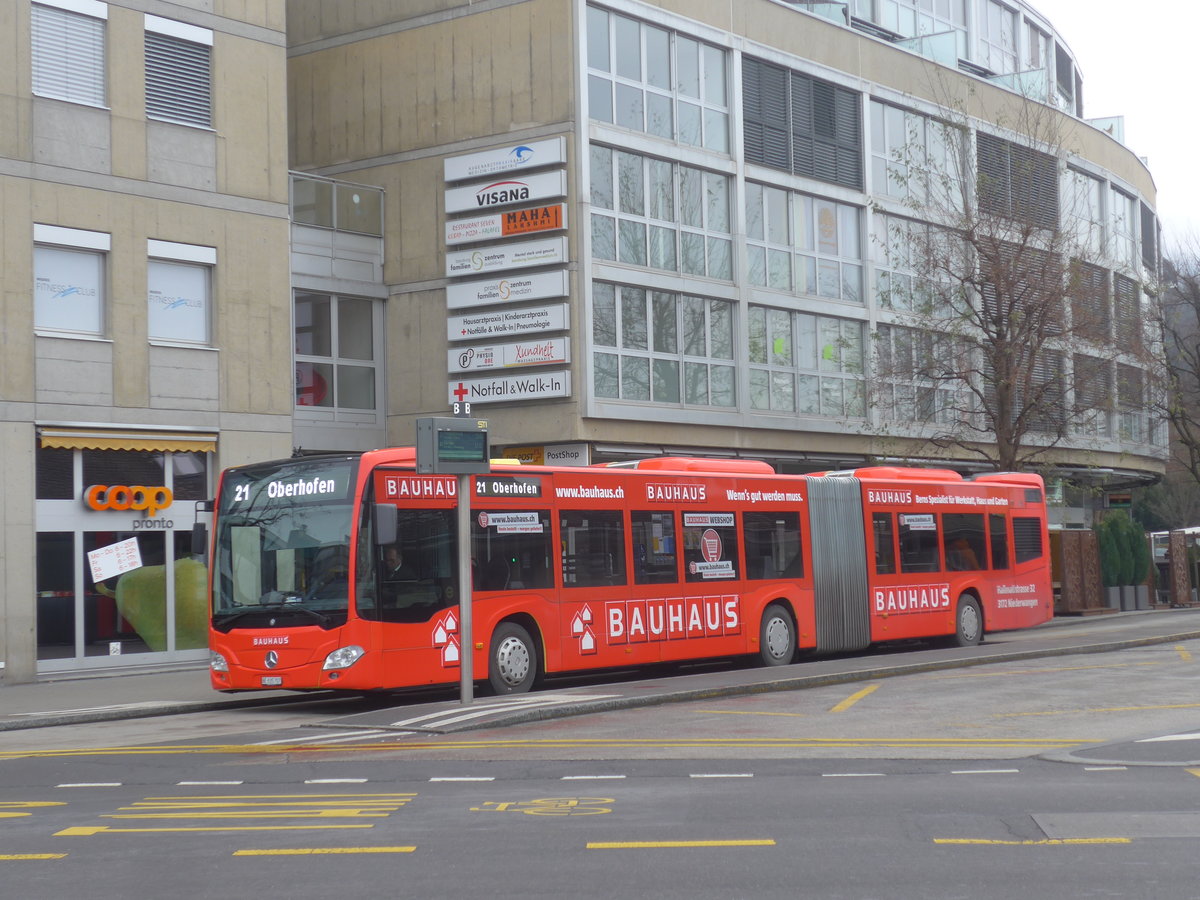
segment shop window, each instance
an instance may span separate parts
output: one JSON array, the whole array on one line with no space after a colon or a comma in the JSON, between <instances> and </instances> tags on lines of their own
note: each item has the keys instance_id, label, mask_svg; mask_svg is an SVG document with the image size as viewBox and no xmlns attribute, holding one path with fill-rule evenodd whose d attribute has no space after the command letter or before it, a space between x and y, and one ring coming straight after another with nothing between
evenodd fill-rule
<instances>
[{"instance_id":1,"label":"shop window","mask_svg":"<svg viewBox=\"0 0 1200 900\"><path fill-rule=\"evenodd\" d=\"M170 455L170 464L172 472L173 495L176 500L193 501L207 499L210 495L208 484L208 462L209 454L202 452L175 452Z\"/></svg>"},{"instance_id":2,"label":"shop window","mask_svg":"<svg viewBox=\"0 0 1200 900\"><path fill-rule=\"evenodd\" d=\"M157 451L128 451L82 450L83 487L100 484L152 485L165 485L164 455Z\"/></svg>"},{"instance_id":3,"label":"shop window","mask_svg":"<svg viewBox=\"0 0 1200 900\"><path fill-rule=\"evenodd\" d=\"M75 656L75 560L73 548L74 535L70 532L42 532L37 535L36 554L37 626L38 659L49 659Z\"/></svg>"},{"instance_id":4,"label":"shop window","mask_svg":"<svg viewBox=\"0 0 1200 900\"><path fill-rule=\"evenodd\" d=\"M39 448L35 457L36 499L73 499L75 495L74 486L74 451L69 449L51 448Z\"/></svg>"}]
</instances>

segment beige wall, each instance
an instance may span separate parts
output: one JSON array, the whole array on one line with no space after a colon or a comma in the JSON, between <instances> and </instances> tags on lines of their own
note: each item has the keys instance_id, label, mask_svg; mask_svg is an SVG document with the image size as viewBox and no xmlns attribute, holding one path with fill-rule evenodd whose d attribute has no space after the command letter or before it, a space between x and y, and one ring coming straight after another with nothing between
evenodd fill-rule
<instances>
[{"instance_id":1,"label":"beige wall","mask_svg":"<svg viewBox=\"0 0 1200 900\"><path fill-rule=\"evenodd\" d=\"M327 167L354 160L368 160L488 136L500 136L553 123L565 123L571 117L574 82L569 30L572 5L562 0L529 0L459 17L435 17L429 23L291 56L289 75L289 121L293 168Z\"/></svg>"},{"instance_id":2,"label":"beige wall","mask_svg":"<svg viewBox=\"0 0 1200 900\"><path fill-rule=\"evenodd\" d=\"M290 455L293 393L289 249L285 18L285 0L208 0L174 3L145 0L109 2L106 30L107 108L100 109L32 96L29 1L0 4L0 284L0 456L7 470L0 488L0 653L6 681L29 680L36 671L35 536L34 461L37 423L47 421L188 428L221 432L216 466ZM33 310L33 232L35 223L98 231L112 236L106 260L106 330L103 341L35 337ZM144 110L144 14L148 13L213 29L213 128L205 129L148 121ZM147 239L214 247L217 258L211 288L214 309L209 349L150 347L147 337ZM63 138L75 124L86 132L82 151ZM79 383L54 375L63 370L68 360Z\"/></svg>"},{"instance_id":3,"label":"beige wall","mask_svg":"<svg viewBox=\"0 0 1200 900\"><path fill-rule=\"evenodd\" d=\"M34 567L31 562L35 558L34 501L31 486L34 482L34 429L32 423L0 421L0 459L4 460L5 475L0 480L0 615L0 657L5 663L0 682L15 683L32 680L36 668L35 634L36 618L34 601L36 588Z\"/></svg>"}]
</instances>

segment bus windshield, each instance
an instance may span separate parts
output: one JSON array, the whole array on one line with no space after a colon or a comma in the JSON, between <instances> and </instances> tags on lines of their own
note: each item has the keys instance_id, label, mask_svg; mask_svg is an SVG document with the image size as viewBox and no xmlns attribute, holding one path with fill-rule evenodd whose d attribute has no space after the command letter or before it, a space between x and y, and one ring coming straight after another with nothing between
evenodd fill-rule
<instances>
[{"instance_id":1,"label":"bus windshield","mask_svg":"<svg viewBox=\"0 0 1200 900\"><path fill-rule=\"evenodd\" d=\"M225 632L233 627L282 627L308 623L330 628L346 622L350 591L349 554L356 456L324 460L310 458L228 470L223 483L219 507L213 597L213 626Z\"/></svg>"}]
</instances>

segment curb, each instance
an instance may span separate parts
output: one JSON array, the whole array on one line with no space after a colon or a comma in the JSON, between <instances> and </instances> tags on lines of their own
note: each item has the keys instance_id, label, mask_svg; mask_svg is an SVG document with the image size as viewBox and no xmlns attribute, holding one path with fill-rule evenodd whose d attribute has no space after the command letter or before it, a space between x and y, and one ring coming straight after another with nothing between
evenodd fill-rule
<instances>
[{"instance_id":1,"label":"curb","mask_svg":"<svg viewBox=\"0 0 1200 900\"><path fill-rule=\"evenodd\" d=\"M1172 634L1069 647L1034 649L857 669L845 672L795 676L738 685L725 685L673 691L648 695L617 697L518 710L506 715L502 710L482 721L467 721L456 727L422 728L421 733L444 734L514 725L624 709L642 708L667 704L805 689L936 671L973 667L992 663L1058 656L1091 654L1180 641L1200 639L1200 631ZM413 732L412 728L339 723L339 727Z\"/></svg>"}]
</instances>

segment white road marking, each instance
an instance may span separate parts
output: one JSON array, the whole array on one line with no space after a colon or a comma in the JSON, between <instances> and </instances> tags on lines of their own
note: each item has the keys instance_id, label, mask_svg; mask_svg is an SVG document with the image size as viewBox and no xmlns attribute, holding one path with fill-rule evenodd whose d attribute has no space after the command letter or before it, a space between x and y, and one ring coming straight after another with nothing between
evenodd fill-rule
<instances>
[{"instance_id":1,"label":"white road marking","mask_svg":"<svg viewBox=\"0 0 1200 900\"><path fill-rule=\"evenodd\" d=\"M1167 742L1172 741L1200 740L1200 732L1195 733L1177 734L1139 740L1135 742L1137 743Z\"/></svg>"}]
</instances>

